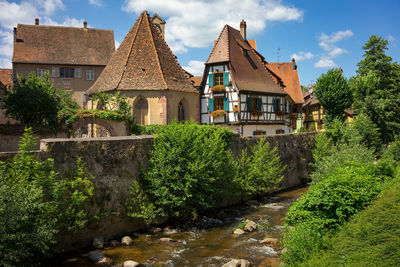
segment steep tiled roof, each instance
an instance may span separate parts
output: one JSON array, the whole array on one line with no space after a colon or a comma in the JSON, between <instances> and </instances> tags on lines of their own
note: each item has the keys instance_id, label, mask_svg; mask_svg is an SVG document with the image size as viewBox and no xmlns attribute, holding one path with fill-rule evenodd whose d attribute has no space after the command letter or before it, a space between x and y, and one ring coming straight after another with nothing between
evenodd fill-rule
<instances>
[{"instance_id":1,"label":"steep tiled roof","mask_svg":"<svg viewBox=\"0 0 400 267\"><path fill-rule=\"evenodd\" d=\"M159 30L153 23L151 18L145 10L139 17L124 39L118 49L113 55L103 71L92 87L86 91L90 94L96 91L129 90L170 90L192 92L198 92L192 85L188 77L165 41L162 37Z\"/></svg>"},{"instance_id":2,"label":"steep tiled roof","mask_svg":"<svg viewBox=\"0 0 400 267\"><path fill-rule=\"evenodd\" d=\"M266 67L278 76L282 81L284 86L284 90L288 93L295 103L299 104L303 104L304 102L302 94L301 87L298 74L297 67L293 70L291 61L286 63L266 63Z\"/></svg>"},{"instance_id":3,"label":"steep tiled roof","mask_svg":"<svg viewBox=\"0 0 400 267\"><path fill-rule=\"evenodd\" d=\"M81 28L54 26L28 25L24 25L18 24L16 32L16 41L14 44L12 63L31 63L54 64L91 65L106 65L111 56L115 50L114 34L112 30L105 30L85 28Z\"/></svg>"},{"instance_id":4,"label":"steep tiled roof","mask_svg":"<svg viewBox=\"0 0 400 267\"><path fill-rule=\"evenodd\" d=\"M200 87L202 80L203 77L201 76L194 76L189 79L193 82L193 86L197 88Z\"/></svg>"},{"instance_id":5,"label":"steep tiled roof","mask_svg":"<svg viewBox=\"0 0 400 267\"><path fill-rule=\"evenodd\" d=\"M276 84L264 66L261 58L250 44L244 40L239 31L227 25L225 25L206 63L207 64L212 64L222 62L229 62L231 74L233 82L239 90L262 92L285 95L288 94L277 84Z\"/></svg>"},{"instance_id":6,"label":"steep tiled roof","mask_svg":"<svg viewBox=\"0 0 400 267\"><path fill-rule=\"evenodd\" d=\"M0 87L2 87L4 89L10 86L11 86L12 82L11 73L12 75L12 69L0 69Z\"/></svg>"}]
</instances>

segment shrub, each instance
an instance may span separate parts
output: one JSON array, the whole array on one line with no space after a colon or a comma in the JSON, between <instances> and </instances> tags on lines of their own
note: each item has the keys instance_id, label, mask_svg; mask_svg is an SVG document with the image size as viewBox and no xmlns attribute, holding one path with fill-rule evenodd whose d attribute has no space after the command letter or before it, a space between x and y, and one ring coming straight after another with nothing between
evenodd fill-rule
<instances>
[{"instance_id":1,"label":"shrub","mask_svg":"<svg viewBox=\"0 0 400 267\"><path fill-rule=\"evenodd\" d=\"M158 216L190 217L211 207L216 207L229 199L235 191L231 188L235 186L232 182L235 173L231 152L227 150L228 145L233 132L225 128L214 126L201 126L192 122L178 123L174 122L162 128L154 142L154 149L151 154L149 167L144 172L139 182L132 187L133 195L130 205L131 209L130 216L141 217L149 221ZM137 193L141 192L139 199Z\"/></svg>"},{"instance_id":2,"label":"shrub","mask_svg":"<svg viewBox=\"0 0 400 267\"><path fill-rule=\"evenodd\" d=\"M66 179L60 179L59 175L53 170L53 160L49 159L42 161L37 160L32 151L37 140L32 137L32 129L27 129L23 136L19 149L19 154L15 156L11 162L0 162L0 237L0 257L4 266L22 266L31 264L39 261L41 257L48 255L51 251L52 245L56 243L55 235L61 230L74 230L83 227L88 217L84 207L88 200L93 194L93 185L91 181L92 177L85 172L83 162L78 159L76 168L72 170Z\"/></svg>"},{"instance_id":3,"label":"shrub","mask_svg":"<svg viewBox=\"0 0 400 267\"><path fill-rule=\"evenodd\" d=\"M283 178L282 174L285 169L280 160L276 147L272 148L265 138L260 138L255 146L251 147L249 154L247 149L242 150L242 153L237 160L236 166L237 170L237 175L236 179L241 189L242 195L247 196L261 194L273 189Z\"/></svg>"}]
</instances>

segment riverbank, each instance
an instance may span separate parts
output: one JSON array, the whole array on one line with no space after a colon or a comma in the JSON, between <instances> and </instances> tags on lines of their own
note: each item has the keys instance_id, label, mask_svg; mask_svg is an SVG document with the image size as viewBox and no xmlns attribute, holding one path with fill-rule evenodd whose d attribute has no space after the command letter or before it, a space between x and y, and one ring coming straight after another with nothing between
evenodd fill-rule
<instances>
[{"instance_id":1,"label":"riverbank","mask_svg":"<svg viewBox=\"0 0 400 267\"><path fill-rule=\"evenodd\" d=\"M290 205L306 191L308 187L300 187L263 197L256 201L250 201L241 205L223 209L209 218L201 218L189 227L189 225L173 227L154 228L149 231L129 234L133 240L132 245L115 247L107 246L99 251L113 261L108 266L120 266L125 260L132 260L148 266L220 266L235 258L247 259L255 266L278 266L281 248L277 246L270 246L259 243L266 237L279 239L283 225L283 219ZM56 257L47 262L45 266L99 266L89 261L87 254L91 248ZM252 220L259 225L258 230L238 236L233 234L233 230L239 223L246 219ZM214 226L206 228L199 222L212 221ZM163 242L159 239L166 237L179 242Z\"/></svg>"}]
</instances>

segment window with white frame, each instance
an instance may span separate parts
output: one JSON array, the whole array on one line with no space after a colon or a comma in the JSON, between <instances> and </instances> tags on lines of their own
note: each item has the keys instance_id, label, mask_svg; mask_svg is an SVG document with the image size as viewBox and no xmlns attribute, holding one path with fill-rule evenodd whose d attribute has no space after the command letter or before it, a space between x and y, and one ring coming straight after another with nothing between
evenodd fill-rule
<instances>
[{"instance_id":1,"label":"window with white frame","mask_svg":"<svg viewBox=\"0 0 400 267\"><path fill-rule=\"evenodd\" d=\"M95 70L86 70L86 80L95 80Z\"/></svg>"},{"instance_id":2,"label":"window with white frame","mask_svg":"<svg viewBox=\"0 0 400 267\"><path fill-rule=\"evenodd\" d=\"M40 77L44 77L45 74L47 70L43 68L38 68L37 71L37 76Z\"/></svg>"},{"instance_id":3,"label":"window with white frame","mask_svg":"<svg viewBox=\"0 0 400 267\"><path fill-rule=\"evenodd\" d=\"M75 77L78 78L82 78L82 69L80 66L79 68L75 68Z\"/></svg>"}]
</instances>

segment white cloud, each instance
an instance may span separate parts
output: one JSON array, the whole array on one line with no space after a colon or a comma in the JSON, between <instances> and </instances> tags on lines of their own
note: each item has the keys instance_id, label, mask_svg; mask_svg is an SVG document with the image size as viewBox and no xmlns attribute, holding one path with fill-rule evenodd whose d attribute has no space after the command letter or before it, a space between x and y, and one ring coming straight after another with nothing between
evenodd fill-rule
<instances>
[{"instance_id":1,"label":"white cloud","mask_svg":"<svg viewBox=\"0 0 400 267\"><path fill-rule=\"evenodd\" d=\"M319 38L319 45L326 53L322 55L319 61L315 63L314 67L323 68L334 67L336 65L333 59L341 55L349 52L346 50L337 46L336 43L350 37L354 35L351 30L347 30L343 31L338 31L333 33L329 35L322 33Z\"/></svg>"},{"instance_id":2,"label":"white cloud","mask_svg":"<svg viewBox=\"0 0 400 267\"><path fill-rule=\"evenodd\" d=\"M264 29L267 21L301 21L303 17L303 11L291 6L282 3L282 0L265 0L261 1L257 0L202 0L198 1L190 0L125 0L122 8L125 12L138 14L144 10L148 10L157 13L166 20L166 39L172 50L176 53L182 53L186 52L188 48L199 48L209 46L218 36L224 25L228 24L235 28L239 28L240 19L245 19L247 23L248 31L249 36L259 33Z\"/></svg>"},{"instance_id":3,"label":"white cloud","mask_svg":"<svg viewBox=\"0 0 400 267\"><path fill-rule=\"evenodd\" d=\"M115 49L119 49L118 48L120 45L120 41L119 43L116 39L115 41Z\"/></svg>"},{"instance_id":4,"label":"white cloud","mask_svg":"<svg viewBox=\"0 0 400 267\"><path fill-rule=\"evenodd\" d=\"M0 1L0 8L1 12L0 21L0 26L9 30L10 30L17 25L17 23L25 24L30 23L34 23L34 18L38 16L39 12L37 8L32 4L27 2L23 2L20 4L4 1Z\"/></svg>"},{"instance_id":5,"label":"white cloud","mask_svg":"<svg viewBox=\"0 0 400 267\"><path fill-rule=\"evenodd\" d=\"M62 1L63 0L35 0L37 1L37 5L42 9L42 13L46 15L50 15L54 13L55 11L59 10L63 10L65 7Z\"/></svg>"},{"instance_id":6,"label":"white cloud","mask_svg":"<svg viewBox=\"0 0 400 267\"><path fill-rule=\"evenodd\" d=\"M195 76L200 76L203 74L204 68L204 62L202 61L192 60L190 61L189 61L188 65L183 67L184 69Z\"/></svg>"},{"instance_id":7,"label":"white cloud","mask_svg":"<svg viewBox=\"0 0 400 267\"><path fill-rule=\"evenodd\" d=\"M94 5L99 7L103 5L103 4L101 0L89 0L89 4Z\"/></svg>"},{"instance_id":8,"label":"white cloud","mask_svg":"<svg viewBox=\"0 0 400 267\"><path fill-rule=\"evenodd\" d=\"M396 40L396 38L391 35L389 35L387 39L389 42L392 42Z\"/></svg>"},{"instance_id":9,"label":"white cloud","mask_svg":"<svg viewBox=\"0 0 400 267\"><path fill-rule=\"evenodd\" d=\"M306 52L300 51L299 53L295 53L290 56L290 58L294 58L297 62L298 61L304 60L311 59L315 56L310 52Z\"/></svg>"},{"instance_id":10,"label":"white cloud","mask_svg":"<svg viewBox=\"0 0 400 267\"><path fill-rule=\"evenodd\" d=\"M11 59L9 58L0 58L0 68L4 68L11 69L12 67Z\"/></svg>"},{"instance_id":11,"label":"white cloud","mask_svg":"<svg viewBox=\"0 0 400 267\"><path fill-rule=\"evenodd\" d=\"M314 64L315 67L320 68L331 68L336 66L335 62L332 62L334 61L328 58L321 58L319 61Z\"/></svg>"},{"instance_id":12,"label":"white cloud","mask_svg":"<svg viewBox=\"0 0 400 267\"><path fill-rule=\"evenodd\" d=\"M0 55L5 56L11 56L13 48L13 35L11 32L1 31L0 29Z\"/></svg>"}]
</instances>

